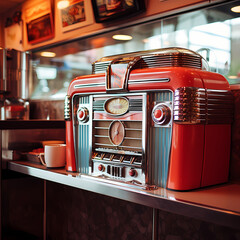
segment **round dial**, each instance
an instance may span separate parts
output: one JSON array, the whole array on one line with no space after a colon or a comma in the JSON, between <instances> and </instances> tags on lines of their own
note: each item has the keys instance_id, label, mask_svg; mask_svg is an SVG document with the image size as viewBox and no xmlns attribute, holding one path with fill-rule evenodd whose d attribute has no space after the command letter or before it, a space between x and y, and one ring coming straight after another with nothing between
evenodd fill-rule
<instances>
[{"instance_id":1,"label":"round dial","mask_svg":"<svg viewBox=\"0 0 240 240\"><path fill-rule=\"evenodd\" d=\"M129 102L127 98L121 97L117 97L119 98L111 98L106 101L104 107L106 112L112 115L122 115L126 113L128 111L129 107Z\"/></svg>"},{"instance_id":2,"label":"round dial","mask_svg":"<svg viewBox=\"0 0 240 240\"><path fill-rule=\"evenodd\" d=\"M114 121L110 124L109 131L109 138L112 143L113 144L117 146L118 146L123 142L125 135L125 130L124 126L121 121Z\"/></svg>"}]
</instances>

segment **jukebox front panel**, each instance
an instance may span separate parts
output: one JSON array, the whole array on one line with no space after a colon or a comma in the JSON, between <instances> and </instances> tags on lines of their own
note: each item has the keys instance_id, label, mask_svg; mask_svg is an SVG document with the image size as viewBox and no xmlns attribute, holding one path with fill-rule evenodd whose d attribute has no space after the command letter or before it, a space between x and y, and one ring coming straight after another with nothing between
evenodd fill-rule
<instances>
[{"instance_id":1,"label":"jukebox front panel","mask_svg":"<svg viewBox=\"0 0 240 240\"><path fill-rule=\"evenodd\" d=\"M166 187L169 159L171 140L172 116L171 118L172 100L172 92L168 90L161 90L163 91L137 94L129 94L91 95L87 96L75 95L74 98L73 114L75 134L75 145L77 160L77 168L80 173L120 180L120 181L138 183L142 185L147 184L151 184ZM164 107L169 108L169 116L165 115Z\"/></svg>"}]
</instances>

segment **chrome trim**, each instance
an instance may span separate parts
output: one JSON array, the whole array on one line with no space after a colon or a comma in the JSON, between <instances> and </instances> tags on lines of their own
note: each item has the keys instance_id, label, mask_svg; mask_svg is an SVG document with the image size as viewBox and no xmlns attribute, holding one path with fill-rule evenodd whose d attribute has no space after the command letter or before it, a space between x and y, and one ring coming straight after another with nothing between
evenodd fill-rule
<instances>
[{"instance_id":1,"label":"chrome trim","mask_svg":"<svg viewBox=\"0 0 240 240\"><path fill-rule=\"evenodd\" d=\"M105 86L104 82L103 84L99 83L90 83L88 84L84 84L74 85L74 88L77 89L85 88L92 87L100 87Z\"/></svg>"},{"instance_id":2,"label":"chrome trim","mask_svg":"<svg viewBox=\"0 0 240 240\"><path fill-rule=\"evenodd\" d=\"M233 117L233 97L230 91L224 90L218 90L198 88L188 87L182 87L175 90L174 96L174 100L173 117L175 122L181 124L231 124Z\"/></svg>"},{"instance_id":3,"label":"chrome trim","mask_svg":"<svg viewBox=\"0 0 240 240\"><path fill-rule=\"evenodd\" d=\"M90 175L93 171L92 157L93 149L93 95L90 95L89 98L89 102L90 106L89 111L89 147L90 145L89 150L89 173Z\"/></svg>"},{"instance_id":4,"label":"chrome trim","mask_svg":"<svg viewBox=\"0 0 240 240\"><path fill-rule=\"evenodd\" d=\"M149 95L146 93L141 94L143 95L142 110L143 114L142 127L142 161L142 171L145 176L146 179L145 182L148 183L148 178L147 153L147 146L148 140L147 142L148 133L147 135L148 127L148 121L147 116L149 115L148 112ZM150 160L149 158L149 160L148 163Z\"/></svg>"},{"instance_id":5,"label":"chrome trim","mask_svg":"<svg viewBox=\"0 0 240 240\"><path fill-rule=\"evenodd\" d=\"M155 83L158 82L168 82L171 80L168 78L164 78L160 79L152 79L136 80L130 80L128 81L128 85L141 84Z\"/></svg>"},{"instance_id":6,"label":"chrome trim","mask_svg":"<svg viewBox=\"0 0 240 240\"><path fill-rule=\"evenodd\" d=\"M139 56L131 57L133 56L128 57L130 56L123 58L119 57L120 58L113 58L108 66L107 65L105 77L106 86L105 84L106 90L107 92L122 91L127 91L128 83L130 72L131 70L134 66L140 59L140 57ZM124 78L122 88L114 88L111 86L110 88L111 76L111 67L112 65L116 65L119 64L127 64L126 71L124 75ZM119 56L115 56L117 57Z\"/></svg>"},{"instance_id":7,"label":"chrome trim","mask_svg":"<svg viewBox=\"0 0 240 240\"><path fill-rule=\"evenodd\" d=\"M64 107L64 117L65 121L70 121L71 119L71 97L67 95L65 96Z\"/></svg>"},{"instance_id":8,"label":"chrome trim","mask_svg":"<svg viewBox=\"0 0 240 240\"><path fill-rule=\"evenodd\" d=\"M101 148L95 148L95 151L99 152L103 152L115 154L122 154L124 152L125 155L129 155L142 156L142 155L141 153L137 153L132 151L118 150L113 149Z\"/></svg>"}]
</instances>

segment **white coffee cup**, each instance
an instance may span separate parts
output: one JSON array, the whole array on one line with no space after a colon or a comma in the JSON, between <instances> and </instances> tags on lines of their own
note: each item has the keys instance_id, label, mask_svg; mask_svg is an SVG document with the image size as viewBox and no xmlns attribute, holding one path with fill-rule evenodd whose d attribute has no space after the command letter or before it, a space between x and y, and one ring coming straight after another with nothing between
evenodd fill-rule
<instances>
[{"instance_id":1,"label":"white coffee cup","mask_svg":"<svg viewBox=\"0 0 240 240\"><path fill-rule=\"evenodd\" d=\"M65 166L66 158L66 144L46 144L44 148L44 153L41 153L39 156L42 164L47 167L50 168L64 167Z\"/></svg>"}]
</instances>

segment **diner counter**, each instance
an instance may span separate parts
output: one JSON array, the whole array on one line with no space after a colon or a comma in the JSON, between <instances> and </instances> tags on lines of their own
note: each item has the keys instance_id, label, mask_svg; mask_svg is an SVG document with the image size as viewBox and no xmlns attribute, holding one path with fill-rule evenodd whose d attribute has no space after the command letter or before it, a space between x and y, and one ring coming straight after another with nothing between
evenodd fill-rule
<instances>
[{"instance_id":1,"label":"diner counter","mask_svg":"<svg viewBox=\"0 0 240 240\"><path fill-rule=\"evenodd\" d=\"M61 120L0 120L0 130L22 129L52 129L61 128L65 128L65 121Z\"/></svg>"},{"instance_id":2,"label":"diner counter","mask_svg":"<svg viewBox=\"0 0 240 240\"><path fill-rule=\"evenodd\" d=\"M64 168L58 169L48 169L42 165L26 161L8 161L7 167L9 170L21 173L38 178L46 180L88 191L128 201L161 210L198 219L203 221L210 222L240 230L240 183L228 183L205 188L182 192L159 188L155 190L146 190L139 186L125 184L121 184L117 181L104 179L68 172Z\"/></svg>"}]
</instances>

